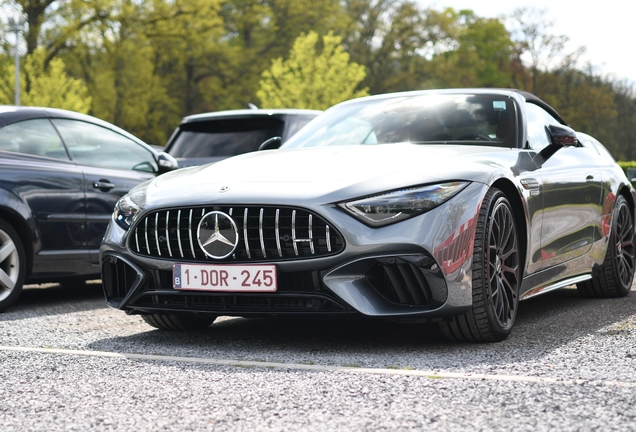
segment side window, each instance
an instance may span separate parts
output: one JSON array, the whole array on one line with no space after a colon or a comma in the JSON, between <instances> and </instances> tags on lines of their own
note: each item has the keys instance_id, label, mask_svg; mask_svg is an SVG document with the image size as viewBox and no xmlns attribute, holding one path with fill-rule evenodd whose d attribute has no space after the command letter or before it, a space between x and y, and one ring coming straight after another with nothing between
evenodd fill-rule
<instances>
[{"instance_id":1,"label":"side window","mask_svg":"<svg viewBox=\"0 0 636 432\"><path fill-rule=\"evenodd\" d=\"M591 149L596 153L601 156L615 163L615 160L609 151L599 142L595 139L585 134L579 134L579 140L584 147Z\"/></svg>"},{"instance_id":2,"label":"side window","mask_svg":"<svg viewBox=\"0 0 636 432\"><path fill-rule=\"evenodd\" d=\"M288 118L289 125L287 131L287 138L291 137L310 121L315 117L313 116L294 116L290 115Z\"/></svg>"},{"instance_id":3,"label":"side window","mask_svg":"<svg viewBox=\"0 0 636 432\"><path fill-rule=\"evenodd\" d=\"M74 161L84 164L120 169L130 169L148 172L157 172L158 168L155 159L150 151L128 138L113 131L94 124L76 120L58 119L52 119L53 122L59 131Z\"/></svg>"},{"instance_id":4,"label":"side window","mask_svg":"<svg viewBox=\"0 0 636 432\"><path fill-rule=\"evenodd\" d=\"M0 129L0 150L40 156L50 157L69 161L69 157L59 136L55 129L48 119L32 119L10 124Z\"/></svg>"},{"instance_id":5,"label":"side window","mask_svg":"<svg viewBox=\"0 0 636 432\"><path fill-rule=\"evenodd\" d=\"M532 149L541 150L549 144L549 140L545 128L545 126L552 124L555 125L560 125L561 123L543 109L540 107L531 103L525 103L526 110L528 137L528 141Z\"/></svg>"}]
</instances>

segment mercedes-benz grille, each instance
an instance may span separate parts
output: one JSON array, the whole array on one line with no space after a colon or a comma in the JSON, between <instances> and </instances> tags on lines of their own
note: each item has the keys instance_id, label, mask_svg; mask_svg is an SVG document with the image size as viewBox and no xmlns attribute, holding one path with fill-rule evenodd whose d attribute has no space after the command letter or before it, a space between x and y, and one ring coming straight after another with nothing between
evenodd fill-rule
<instances>
[{"instance_id":1,"label":"mercedes-benz grille","mask_svg":"<svg viewBox=\"0 0 636 432\"><path fill-rule=\"evenodd\" d=\"M198 239L198 230L202 217L211 212L222 212L231 217L235 224L239 239L237 246L232 254L218 261L244 262L292 260L333 255L343 250L344 244L342 236L322 218L303 209L283 207L245 206L210 206L166 209L150 212L133 225L128 247L135 253L144 256L185 261L207 261L212 260L203 250Z\"/></svg>"}]
</instances>

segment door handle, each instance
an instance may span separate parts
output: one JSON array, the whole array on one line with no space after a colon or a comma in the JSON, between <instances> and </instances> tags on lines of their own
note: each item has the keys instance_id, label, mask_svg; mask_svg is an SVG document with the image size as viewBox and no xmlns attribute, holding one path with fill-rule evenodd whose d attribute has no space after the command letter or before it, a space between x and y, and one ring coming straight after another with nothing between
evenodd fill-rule
<instances>
[{"instance_id":1,"label":"door handle","mask_svg":"<svg viewBox=\"0 0 636 432\"><path fill-rule=\"evenodd\" d=\"M111 183L106 179L100 179L99 181L93 182L93 188L99 189L104 192L114 188L116 186L112 183Z\"/></svg>"}]
</instances>

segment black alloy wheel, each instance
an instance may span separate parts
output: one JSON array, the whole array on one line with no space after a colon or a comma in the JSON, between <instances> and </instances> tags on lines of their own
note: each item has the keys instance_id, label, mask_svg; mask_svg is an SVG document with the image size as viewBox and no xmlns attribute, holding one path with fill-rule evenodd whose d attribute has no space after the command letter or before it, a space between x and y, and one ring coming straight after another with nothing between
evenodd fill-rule
<instances>
[{"instance_id":1,"label":"black alloy wheel","mask_svg":"<svg viewBox=\"0 0 636 432\"><path fill-rule=\"evenodd\" d=\"M618 208L615 232L615 236L610 246L614 248L614 259L617 272L618 281L623 291L628 292L631 288L634 275L635 252L634 237L634 226L631 212L625 200L622 199Z\"/></svg>"},{"instance_id":2,"label":"black alloy wheel","mask_svg":"<svg viewBox=\"0 0 636 432\"><path fill-rule=\"evenodd\" d=\"M502 329L511 329L516 317L518 304L519 266L519 254L516 230L514 218L507 200L500 198L496 203L491 217L488 235L488 250L485 255L487 266L486 272L494 315Z\"/></svg>"},{"instance_id":3,"label":"black alloy wheel","mask_svg":"<svg viewBox=\"0 0 636 432\"><path fill-rule=\"evenodd\" d=\"M631 289L634 277L634 271L636 259L636 246L634 242L634 220L631 207L623 196L619 195L616 201L611 230L608 241L608 246L603 264L593 270L592 279L578 284L577 287L580 295L587 297L622 297L627 295Z\"/></svg>"},{"instance_id":4,"label":"black alloy wheel","mask_svg":"<svg viewBox=\"0 0 636 432\"><path fill-rule=\"evenodd\" d=\"M473 289L472 293L473 301L472 309L466 313L440 323L440 328L445 337L451 340L467 342L494 342L506 339L511 331L517 315L521 274L518 234L515 220L510 203L500 190L492 188L485 196L478 218L475 235L473 256L472 279Z\"/></svg>"}]
</instances>

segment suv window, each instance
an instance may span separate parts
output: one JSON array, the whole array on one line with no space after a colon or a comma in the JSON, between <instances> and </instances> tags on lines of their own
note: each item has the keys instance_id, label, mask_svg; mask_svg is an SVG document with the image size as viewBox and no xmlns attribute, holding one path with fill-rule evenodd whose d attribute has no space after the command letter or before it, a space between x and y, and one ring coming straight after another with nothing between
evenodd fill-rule
<instances>
[{"instance_id":1,"label":"suv window","mask_svg":"<svg viewBox=\"0 0 636 432\"><path fill-rule=\"evenodd\" d=\"M55 129L48 119L34 119L22 121L8 125L0 129L0 150L8 151L39 156L43 156L66 160L70 159L59 136Z\"/></svg>"},{"instance_id":2,"label":"suv window","mask_svg":"<svg viewBox=\"0 0 636 432\"><path fill-rule=\"evenodd\" d=\"M180 125L178 134L168 151L173 156L179 158L214 157L226 157L258 150L259 146L266 140L275 136L282 136L284 122L278 118L265 117L261 118L223 119L199 121Z\"/></svg>"},{"instance_id":3,"label":"suv window","mask_svg":"<svg viewBox=\"0 0 636 432\"><path fill-rule=\"evenodd\" d=\"M153 153L141 145L126 137L109 129L93 124L81 121L62 119L54 119L53 122L60 133L71 155L72 159L80 163L118 169L128 169L156 173L158 169Z\"/></svg>"}]
</instances>

